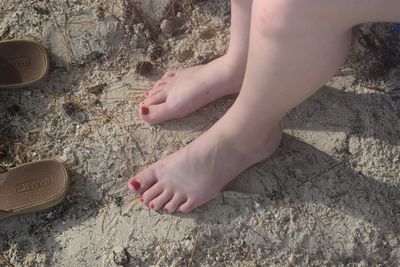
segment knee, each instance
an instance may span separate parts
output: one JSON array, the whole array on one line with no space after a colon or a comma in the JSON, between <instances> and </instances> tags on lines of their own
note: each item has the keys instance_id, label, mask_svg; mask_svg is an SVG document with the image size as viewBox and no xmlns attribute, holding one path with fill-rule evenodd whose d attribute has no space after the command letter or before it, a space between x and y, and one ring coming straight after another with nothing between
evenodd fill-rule
<instances>
[{"instance_id":1,"label":"knee","mask_svg":"<svg viewBox=\"0 0 400 267\"><path fill-rule=\"evenodd\" d=\"M295 32L302 32L308 29L317 27L328 23L331 11L329 11L329 5L325 3L320 3L327 1L313 0L271 0L267 1L259 0L254 2L252 13L253 18L252 23L257 31L264 35L276 35L291 34Z\"/></svg>"},{"instance_id":2,"label":"knee","mask_svg":"<svg viewBox=\"0 0 400 267\"><path fill-rule=\"evenodd\" d=\"M276 0L266 1L260 0L255 2L253 6L252 13L253 18L252 20L252 24L256 30L264 35L271 35L282 31L289 26L290 19L289 15L291 7L289 3L291 1L281 0Z\"/></svg>"}]
</instances>

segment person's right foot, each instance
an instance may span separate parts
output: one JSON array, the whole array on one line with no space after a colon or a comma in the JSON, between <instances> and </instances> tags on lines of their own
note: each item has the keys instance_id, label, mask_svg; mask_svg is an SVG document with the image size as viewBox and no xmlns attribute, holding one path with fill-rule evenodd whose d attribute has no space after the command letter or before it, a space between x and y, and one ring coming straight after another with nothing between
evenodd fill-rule
<instances>
[{"instance_id":1,"label":"person's right foot","mask_svg":"<svg viewBox=\"0 0 400 267\"><path fill-rule=\"evenodd\" d=\"M169 70L165 74L146 95L146 98L140 106L140 115L142 119L152 124L160 123L171 119L180 118L185 116L213 101L223 96L239 92L244 76L245 64L241 62L234 62L226 55L206 64L184 69Z\"/></svg>"},{"instance_id":2,"label":"person's right foot","mask_svg":"<svg viewBox=\"0 0 400 267\"><path fill-rule=\"evenodd\" d=\"M282 137L282 131L279 125L272 124L258 124L255 129L253 122L243 123L247 118L248 106L241 106L232 113L232 109L209 130L181 150L160 160L132 177L128 184L129 190L137 195L142 203L154 210L163 210L169 213L177 211L182 212L188 212L214 198L226 185L247 168L258 162L270 157L279 145ZM259 116L252 116L258 121Z\"/></svg>"}]
</instances>

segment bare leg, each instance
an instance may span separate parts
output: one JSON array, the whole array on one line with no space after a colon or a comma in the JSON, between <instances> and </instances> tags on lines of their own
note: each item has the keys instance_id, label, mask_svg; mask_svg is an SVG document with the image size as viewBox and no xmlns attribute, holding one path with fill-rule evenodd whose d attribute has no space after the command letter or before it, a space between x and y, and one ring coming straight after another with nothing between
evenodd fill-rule
<instances>
[{"instance_id":1,"label":"bare leg","mask_svg":"<svg viewBox=\"0 0 400 267\"><path fill-rule=\"evenodd\" d=\"M241 172L253 164L270 156L279 144L281 137L280 120L289 110L306 99L329 79L336 72L346 56L351 36L351 27L358 23L377 19L384 20L400 19L400 13L396 16L392 10L400 10L400 2L396 0L339 0L331 1L309 0L254 0L250 38L249 53L245 78L238 99L229 111L209 130L193 142L181 150L159 161L132 178L129 184L130 190L140 195L143 203L155 209L165 208L169 212L178 211L187 212L210 200L229 182ZM379 17L375 12L375 8L380 8L384 3L386 10L382 10Z\"/></svg>"},{"instance_id":2,"label":"bare leg","mask_svg":"<svg viewBox=\"0 0 400 267\"><path fill-rule=\"evenodd\" d=\"M150 123L159 123L170 119L183 117L216 99L229 94L238 93L242 83L244 75L248 50L248 42L250 25L252 0L231 0L232 19L231 30L231 38L229 48L227 54L207 64L185 69L181 69L169 71L156 83L154 88L149 91L148 95L141 106L140 116Z\"/></svg>"}]
</instances>

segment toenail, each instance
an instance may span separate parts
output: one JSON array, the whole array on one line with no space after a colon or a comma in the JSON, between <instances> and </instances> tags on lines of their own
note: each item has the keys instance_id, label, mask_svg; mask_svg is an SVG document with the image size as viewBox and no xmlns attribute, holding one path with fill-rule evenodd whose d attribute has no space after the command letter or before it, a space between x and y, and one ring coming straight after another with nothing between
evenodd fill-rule
<instances>
[{"instance_id":1,"label":"toenail","mask_svg":"<svg viewBox=\"0 0 400 267\"><path fill-rule=\"evenodd\" d=\"M141 107L141 113L144 115L148 115L149 113L150 112L148 107Z\"/></svg>"},{"instance_id":2,"label":"toenail","mask_svg":"<svg viewBox=\"0 0 400 267\"><path fill-rule=\"evenodd\" d=\"M140 198L140 202L142 202L143 204L144 200L143 196L140 196L139 200Z\"/></svg>"},{"instance_id":3,"label":"toenail","mask_svg":"<svg viewBox=\"0 0 400 267\"><path fill-rule=\"evenodd\" d=\"M135 181L132 181L131 184L135 190L141 189L140 188L141 186L139 182Z\"/></svg>"},{"instance_id":4,"label":"toenail","mask_svg":"<svg viewBox=\"0 0 400 267\"><path fill-rule=\"evenodd\" d=\"M164 212L168 213L168 209L166 208L164 208Z\"/></svg>"},{"instance_id":5,"label":"toenail","mask_svg":"<svg viewBox=\"0 0 400 267\"><path fill-rule=\"evenodd\" d=\"M155 205L154 207L154 204L150 204L150 208L153 209L154 209Z\"/></svg>"}]
</instances>

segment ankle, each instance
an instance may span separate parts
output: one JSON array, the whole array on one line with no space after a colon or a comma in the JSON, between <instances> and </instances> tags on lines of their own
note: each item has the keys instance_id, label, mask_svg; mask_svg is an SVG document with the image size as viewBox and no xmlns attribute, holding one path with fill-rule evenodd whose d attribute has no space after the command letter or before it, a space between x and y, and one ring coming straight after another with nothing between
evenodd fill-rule
<instances>
[{"instance_id":1,"label":"ankle","mask_svg":"<svg viewBox=\"0 0 400 267\"><path fill-rule=\"evenodd\" d=\"M233 129L225 128L225 134L222 139L234 149L233 153L238 155L245 160L249 160L248 164L253 164L260 161L270 157L273 153L278 147L281 141L283 133L281 128L280 123L275 126L271 127L262 130L256 129L249 130L247 131L239 128Z\"/></svg>"},{"instance_id":2,"label":"ankle","mask_svg":"<svg viewBox=\"0 0 400 267\"><path fill-rule=\"evenodd\" d=\"M247 57L247 50L246 52L240 51L236 51L230 48L229 48L226 54L220 58L224 60L224 63L228 66L232 68L239 69L244 73L246 65Z\"/></svg>"},{"instance_id":3,"label":"ankle","mask_svg":"<svg viewBox=\"0 0 400 267\"><path fill-rule=\"evenodd\" d=\"M246 65L246 60L235 54L229 52L217 59L216 62L218 62L219 67L223 68L226 72L226 80L233 86L238 87L236 86L241 86L244 78ZM238 93L241 90L237 90Z\"/></svg>"},{"instance_id":4,"label":"ankle","mask_svg":"<svg viewBox=\"0 0 400 267\"><path fill-rule=\"evenodd\" d=\"M258 161L265 159L271 156L271 155L278 147L281 141L283 133L280 125L276 125L264 131L259 131L255 130L254 132L249 135L244 135L240 138L242 139L241 144L241 148L246 154L250 155Z\"/></svg>"}]
</instances>

